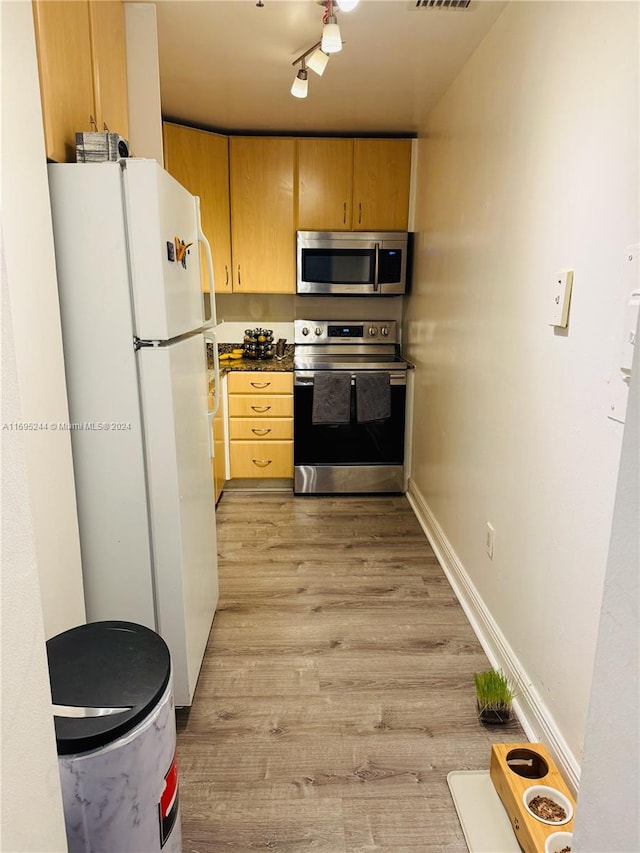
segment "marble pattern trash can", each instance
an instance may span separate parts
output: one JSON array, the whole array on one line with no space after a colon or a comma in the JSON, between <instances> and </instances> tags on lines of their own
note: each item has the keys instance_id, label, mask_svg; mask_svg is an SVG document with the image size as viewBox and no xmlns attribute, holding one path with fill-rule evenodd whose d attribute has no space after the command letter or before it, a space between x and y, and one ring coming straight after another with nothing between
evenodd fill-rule
<instances>
[{"instance_id":1,"label":"marble pattern trash can","mask_svg":"<svg viewBox=\"0 0 640 853\"><path fill-rule=\"evenodd\" d=\"M181 842L175 717L169 649L159 635L144 626L123 622L99 622L77 627L49 640L47 645L66 832L70 853L160 853L181 853Z\"/></svg>"}]
</instances>

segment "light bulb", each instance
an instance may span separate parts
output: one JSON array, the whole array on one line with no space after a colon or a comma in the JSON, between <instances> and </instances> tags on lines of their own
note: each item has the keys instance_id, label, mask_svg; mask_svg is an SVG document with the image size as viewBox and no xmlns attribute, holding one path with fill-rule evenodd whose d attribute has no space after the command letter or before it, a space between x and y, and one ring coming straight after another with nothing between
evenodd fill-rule
<instances>
[{"instance_id":1,"label":"light bulb","mask_svg":"<svg viewBox=\"0 0 640 853\"><path fill-rule=\"evenodd\" d=\"M306 70L301 68L298 72L291 88L291 94L298 98L306 98L308 93L308 75Z\"/></svg>"},{"instance_id":2,"label":"light bulb","mask_svg":"<svg viewBox=\"0 0 640 853\"><path fill-rule=\"evenodd\" d=\"M325 70L330 57L319 48L318 48L309 56L306 62L307 67L313 71L321 77Z\"/></svg>"},{"instance_id":3,"label":"light bulb","mask_svg":"<svg viewBox=\"0 0 640 853\"><path fill-rule=\"evenodd\" d=\"M353 10L358 4L360 0L336 0L339 9L344 12L349 12Z\"/></svg>"},{"instance_id":4,"label":"light bulb","mask_svg":"<svg viewBox=\"0 0 640 853\"><path fill-rule=\"evenodd\" d=\"M342 41L339 27L334 16L329 16L322 32L321 48L324 53L329 54L338 52L342 50Z\"/></svg>"}]
</instances>

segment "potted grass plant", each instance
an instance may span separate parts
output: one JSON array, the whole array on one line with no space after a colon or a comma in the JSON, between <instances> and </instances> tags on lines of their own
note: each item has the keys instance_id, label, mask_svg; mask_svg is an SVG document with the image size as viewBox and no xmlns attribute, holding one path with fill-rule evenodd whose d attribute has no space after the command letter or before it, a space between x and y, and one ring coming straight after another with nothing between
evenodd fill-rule
<instances>
[{"instance_id":1,"label":"potted grass plant","mask_svg":"<svg viewBox=\"0 0 640 853\"><path fill-rule=\"evenodd\" d=\"M474 673L474 678L476 689L477 705L479 718L482 723L491 725L507 723L511 717L512 702L514 695L510 684L503 672L490 669L479 673Z\"/></svg>"}]
</instances>

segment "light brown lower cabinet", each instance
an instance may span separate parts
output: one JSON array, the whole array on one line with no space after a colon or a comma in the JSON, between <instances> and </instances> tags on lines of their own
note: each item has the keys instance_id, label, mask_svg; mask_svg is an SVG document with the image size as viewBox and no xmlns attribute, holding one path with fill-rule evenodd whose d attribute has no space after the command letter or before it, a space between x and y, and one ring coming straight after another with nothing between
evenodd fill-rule
<instances>
[{"instance_id":1,"label":"light brown lower cabinet","mask_svg":"<svg viewBox=\"0 0 640 853\"><path fill-rule=\"evenodd\" d=\"M268 372L235 372L228 375L228 393L231 478L293 478L293 382L291 373Z\"/></svg>"}]
</instances>

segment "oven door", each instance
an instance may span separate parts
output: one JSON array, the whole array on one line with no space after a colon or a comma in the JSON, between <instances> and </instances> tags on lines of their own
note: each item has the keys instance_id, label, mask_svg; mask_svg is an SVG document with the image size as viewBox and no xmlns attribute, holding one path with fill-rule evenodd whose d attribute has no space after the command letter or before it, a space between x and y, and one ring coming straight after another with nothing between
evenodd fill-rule
<instances>
[{"instance_id":1,"label":"oven door","mask_svg":"<svg viewBox=\"0 0 640 853\"><path fill-rule=\"evenodd\" d=\"M362 493L401 493L404 487L404 462L406 387L406 371L390 372L391 398L391 415L387 420L358 424L355 409L355 390L356 374L351 373L351 415L349 424L325 425L312 424L314 371L294 371L294 493L299 494Z\"/></svg>"}]
</instances>

